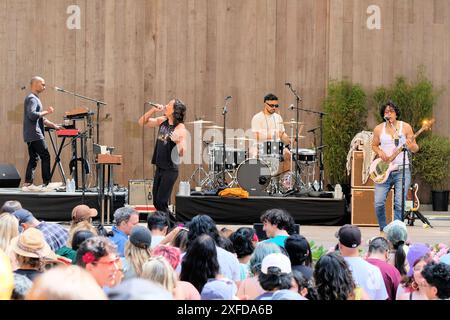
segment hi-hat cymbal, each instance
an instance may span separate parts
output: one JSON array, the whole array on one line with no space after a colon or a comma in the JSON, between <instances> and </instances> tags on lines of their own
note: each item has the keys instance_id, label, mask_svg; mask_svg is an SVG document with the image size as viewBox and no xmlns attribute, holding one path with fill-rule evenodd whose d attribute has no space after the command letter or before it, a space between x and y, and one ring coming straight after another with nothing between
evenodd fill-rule
<instances>
[{"instance_id":1,"label":"hi-hat cymbal","mask_svg":"<svg viewBox=\"0 0 450 320\"><path fill-rule=\"evenodd\" d=\"M215 125L211 126L205 126L205 128L210 129L223 129L223 127Z\"/></svg>"},{"instance_id":2,"label":"hi-hat cymbal","mask_svg":"<svg viewBox=\"0 0 450 320\"><path fill-rule=\"evenodd\" d=\"M241 137L230 137L226 139L228 140L243 141L255 141L257 140L253 138Z\"/></svg>"},{"instance_id":3,"label":"hi-hat cymbal","mask_svg":"<svg viewBox=\"0 0 450 320\"><path fill-rule=\"evenodd\" d=\"M191 122L188 122L188 124L209 124L213 123L212 121L208 121L201 119L200 120L196 120Z\"/></svg>"}]
</instances>

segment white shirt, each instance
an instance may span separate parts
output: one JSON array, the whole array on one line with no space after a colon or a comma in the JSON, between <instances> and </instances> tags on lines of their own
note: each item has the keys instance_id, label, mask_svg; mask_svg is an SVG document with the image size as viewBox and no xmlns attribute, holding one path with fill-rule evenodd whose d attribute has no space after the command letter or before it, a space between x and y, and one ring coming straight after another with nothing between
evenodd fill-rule
<instances>
[{"instance_id":1,"label":"white shirt","mask_svg":"<svg viewBox=\"0 0 450 320\"><path fill-rule=\"evenodd\" d=\"M279 132L285 132L285 130L282 117L276 112L270 115L267 115L262 111L254 115L252 119L251 126L252 132L258 133L264 137L266 137L269 132L272 137L271 139L261 139L258 141L275 140L279 140L280 136Z\"/></svg>"}]
</instances>

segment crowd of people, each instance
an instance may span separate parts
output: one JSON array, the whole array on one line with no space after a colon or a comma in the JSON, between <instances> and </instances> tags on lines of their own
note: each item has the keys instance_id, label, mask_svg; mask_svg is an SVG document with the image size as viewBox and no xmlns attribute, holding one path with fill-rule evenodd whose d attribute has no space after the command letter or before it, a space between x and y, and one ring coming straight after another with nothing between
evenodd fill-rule
<instances>
[{"instance_id":1,"label":"crowd of people","mask_svg":"<svg viewBox=\"0 0 450 320\"><path fill-rule=\"evenodd\" d=\"M56 223L40 221L17 201L9 201L2 205L0 215L0 298L16 300L108 300L150 299L155 300L394 300L450 299L450 252L441 252L438 257L428 244L415 242L408 238L406 225L397 219L385 227L383 235L369 240L367 253L362 248L361 230L356 225L344 225L336 232L336 248L314 259L309 240L297 233L292 216L282 209L269 209L260 216L267 239L258 239L257 233L252 227L241 227L234 231L220 230L209 215L196 215L190 222L172 227L166 212L156 212L148 215L147 225L139 224L139 213L130 207L118 208L114 214L114 225L109 232L95 224L97 210L84 205L77 205L72 212L72 220L68 228Z\"/></svg>"}]
</instances>

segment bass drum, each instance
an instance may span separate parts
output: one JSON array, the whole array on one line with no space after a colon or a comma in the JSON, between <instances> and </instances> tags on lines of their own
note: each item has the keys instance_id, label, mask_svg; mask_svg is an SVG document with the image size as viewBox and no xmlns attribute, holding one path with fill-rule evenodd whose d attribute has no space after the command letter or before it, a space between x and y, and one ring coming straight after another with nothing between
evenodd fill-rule
<instances>
[{"instance_id":1,"label":"bass drum","mask_svg":"<svg viewBox=\"0 0 450 320\"><path fill-rule=\"evenodd\" d=\"M240 187L244 189L250 193L264 193L271 180L271 171L268 164L261 160L255 158L251 158L246 160L239 165L236 175L236 179Z\"/></svg>"}]
</instances>

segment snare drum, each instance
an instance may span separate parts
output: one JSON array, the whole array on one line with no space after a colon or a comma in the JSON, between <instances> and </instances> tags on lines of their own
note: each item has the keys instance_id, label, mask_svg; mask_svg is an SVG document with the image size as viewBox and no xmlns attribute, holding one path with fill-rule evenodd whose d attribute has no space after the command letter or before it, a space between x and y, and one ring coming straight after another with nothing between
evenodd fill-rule
<instances>
[{"instance_id":1,"label":"snare drum","mask_svg":"<svg viewBox=\"0 0 450 320\"><path fill-rule=\"evenodd\" d=\"M225 170L233 170L237 168L239 164L245 161L246 157L246 151L243 149L238 149L231 147L226 147L225 166ZM223 144L216 144L211 147L210 152L212 153L213 163L213 167L215 172L221 172L223 168Z\"/></svg>"},{"instance_id":2,"label":"snare drum","mask_svg":"<svg viewBox=\"0 0 450 320\"><path fill-rule=\"evenodd\" d=\"M280 141L265 141L267 142L260 143L258 146L259 151L258 152L259 156L264 158L265 157L270 157L279 158L280 162L284 160L283 155L284 143Z\"/></svg>"},{"instance_id":3,"label":"snare drum","mask_svg":"<svg viewBox=\"0 0 450 320\"><path fill-rule=\"evenodd\" d=\"M297 158L299 162L304 163L311 163L316 161L316 151L313 149L303 149L299 148L297 154Z\"/></svg>"},{"instance_id":4,"label":"snare drum","mask_svg":"<svg viewBox=\"0 0 450 320\"><path fill-rule=\"evenodd\" d=\"M251 158L246 160L240 164L237 170L236 177L238 183L240 187L244 189L250 193L255 192L265 192L268 185L269 185L271 177L271 172L268 164L263 161L255 158Z\"/></svg>"}]
</instances>

